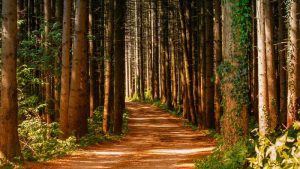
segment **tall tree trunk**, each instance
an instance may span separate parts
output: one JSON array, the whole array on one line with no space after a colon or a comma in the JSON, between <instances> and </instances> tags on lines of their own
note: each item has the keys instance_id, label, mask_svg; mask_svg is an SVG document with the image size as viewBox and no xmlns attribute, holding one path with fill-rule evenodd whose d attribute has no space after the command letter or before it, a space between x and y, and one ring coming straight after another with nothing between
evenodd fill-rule
<instances>
[{"instance_id":1,"label":"tall tree trunk","mask_svg":"<svg viewBox=\"0 0 300 169\"><path fill-rule=\"evenodd\" d=\"M105 57L106 55L105 62L105 86L104 92L105 90L104 97L104 102L103 123L103 132L106 133L109 131L109 127L110 118L112 114L112 110L111 103L113 100L113 98L111 98L111 90L113 90L111 83L112 75L112 62L114 54L114 4L115 0L109 0L108 3L107 13L107 17L106 38L106 46Z\"/></svg>"},{"instance_id":2,"label":"tall tree trunk","mask_svg":"<svg viewBox=\"0 0 300 169\"><path fill-rule=\"evenodd\" d=\"M259 130L260 134L265 135L267 134L270 126L269 121L269 108L268 89L267 68L266 54L265 33L265 15L264 10L265 12L264 6L265 0L257 0L257 30L258 34L257 32L258 39L257 37L258 59L258 87L259 115Z\"/></svg>"},{"instance_id":3,"label":"tall tree trunk","mask_svg":"<svg viewBox=\"0 0 300 169\"><path fill-rule=\"evenodd\" d=\"M205 81L206 85L205 96L205 111L207 124L206 128L213 128L214 124L214 86L212 80L211 80L213 76L213 38L213 15L212 17L213 11L213 2L211 1L206 1L205 4L206 13L205 14L205 21L206 29L205 27L206 32L205 37L206 35L205 41L206 39L206 50L205 54L206 60L205 58L206 68L206 76Z\"/></svg>"},{"instance_id":4,"label":"tall tree trunk","mask_svg":"<svg viewBox=\"0 0 300 169\"><path fill-rule=\"evenodd\" d=\"M286 37L285 36L286 29L285 28L285 17L284 19L285 11L285 5L284 0L278 0L278 17L279 15L278 22L278 45L279 43L278 49L279 69L279 78L280 84L279 86L280 90L279 99L280 105L279 109L280 117L279 115L280 120L280 124L284 124L285 125L287 121L287 81L286 62L286 53L284 41Z\"/></svg>"},{"instance_id":5,"label":"tall tree trunk","mask_svg":"<svg viewBox=\"0 0 300 169\"><path fill-rule=\"evenodd\" d=\"M270 113L269 111L270 117L270 126L273 130L277 127L278 123L277 117L278 115L278 109L277 88L277 84L276 71L275 58L273 42L273 36L272 9L272 5L270 4L270 0L266 0L264 11L265 13L265 27L266 49L267 69L268 90L269 107Z\"/></svg>"},{"instance_id":6,"label":"tall tree trunk","mask_svg":"<svg viewBox=\"0 0 300 169\"><path fill-rule=\"evenodd\" d=\"M220 87L220 78L217 70L220 65L222 61L222 43L221 20L221 0L214 0L214 47L214 77L215 75L214 87L215 93L214 98L214 105L215 105L214 109L215 113L215 127L217 132L220 133L221 125L220 127L221 113L221 99L222 99Z\"/></svg>"},{"instance_id":7,"label":"tall tree trunk","mask_svg":"<svg viewBox=\"0 0 300 169\"><path fill-rule=\"evenodd\" d=\"M181 16L180 15L181 21L181 30L184 31L180 34L182 34L183 55L183 62L184 66L186 89L185 87L186 102L188 113L187 113L190 117L191 122L196 125L196 118L194 108L194 101L192 96L193 88L192 90L191 70L190 55L189 53L191 45L190 40L190 35L191 31L190 26L190 16L191 2L189 1L183 2L185 1L180 0Z\"/></svg>"},{"instance_id":8,"label":"tall tree trunk","mask_svg":"<svg viewBox=\"0 0 300 169\"><path fill-rule=\"evenodd\" d=\"M71 38L71 16L72 4L72 0L65 0L64 3L64 7L63 26L63 30L62 51L62 64L61 85L60 106L60 128L63 133L62 134L61 136L64 140L68 135L68 110L69 104L70 84L70 58Z\"/></svg>"},{"instance_id":9,"label":"tall tree trunk","mask_svg":"<svg viewBox=\"0 0 300 169\"><path fill-rule=\"evenodd\" d=\"M244 97L248 97L248 93L245 93L242 95L237 96L233 94L238 86L236 86L235 79L237 76L241 80L239 85L244 85L243 89L247 83L247 78L240 74L239 68L243 63L238 62L238 58L242 53L243 49L239 41L239 37L234 37L234 31L246 31L241 29L243 23L237 22L234 17L236 17L233 8L233 4L240 2L237 0L232 1L227 1L223 4L223 8L222 12L223 18L222 37L223 42L227 42L222 44L222 49L223 63L225 67L231 69L231 70L223 72L221 77L223 82L221 86L222 95L224 99L223 102L223 109L224 113L222 117L222 134L224 138L224 146L230 146L240 140L240 138L246 135L248 130L247 125L248 124L247 117L247 110L245 104L241 103L239 99L247 99ZM239 7L234 6L237 11L240 11ZM239 36L241 34L235 34L235 36ZM232 24L235 20L236 25Z\"/></svg>"},{"instance_id":10,"label":"tall tree trunk","mask_svg":"<svg viewBox=\"0 0 300 169\"><path fill-rule=\"evenodd\" d=\"M289 18L289 41L288 39L289 45L288 43L289 50L287 59L288 79L288 104L287 121L287 125L289 128L292 124L293 126L294 121L299 119L298 111L299 109L298 103L299 105L300 88L299 90L300 84L299 82L300 78L300 66L299 47L299 41L298 43L299 35L299 25L297 17L297 15L299 11L299 3L297 0L295 1L290 1Z\"/></svg>"},{"instance_id":11,"label":"tall tree trunk","mask_svg":"<svg viewBox=\"0 0 300 169\"><path fill-rule=\"evenodd\" d=\"M82 81L85 77L86 72L84 63L86 62L87 56L84 48L85 44L86 20L86 14L87 10L86 5L87 5L86 1L77 0L76 3L75 26L74 50L72 61L72 70L71 75L72 73L70 92L69 104L68 117L68 133L73 133L78 138L82 137L85 134L86 124L85 122L83 123L81 122L88 120L86 119L88 112L84 112L85 101L82 101L83 98L86 99L85 95L87 94L85 90L84 86L82 86Z\"/></svg>"},{"instance_id":12,"label":"tall tree trunk","mask_svg":"<svg viewBox=\"0 0 300 169\"><path fill-rule=\"evenodd\" d=\"M159 29L158 25L159 19L158 7L158 3L157 1L153 1L154 5L153 4L154 12L154 20L155 18L154 24L155 22L154 29L154 43L153 66L153 82L154 80L153 87L153 95L155 100L159 99L160 92L159 91L159 60L158 62L159 54L159 44L158 46L159 38L158 29Z\"/></svg>"},{"instance_id":13,"label":"tall tree trunk","mask_svg":"<svg viewBox=\"0 0 300 169\"><path fill-rule=\"evenodd\" d=\"M125 86L125 78L124 80L125 74L124 75L125 65L125 23L126 5L126 1L124 0L116 0L115 21L116 21L115 32L115 40L116 38L115 47L115 63L114 70L115 82L114 103L114 126L113 130L115 134L121 134L122 132L123 116L123 112L125 108L125 90L124 92Z\"/></svg>"},{"instance_id":14,"label":"tall tree trunk","mask_svg":"<svg viewBox=\"0 0 300 169\"><path fill-rule=\"evenodd\" d=\"M17 60L16 56L17 52L17 0L2 0L2 32L2 67L1 72L2 76L1 81L1 100L0 123L0 160L14 160L15 157L20 157L21 155L18 133L17 129L18 127L18 122L17 118L18 114L17 85L16 72Z\"/></svg>"},{"instance_id":15,"label":"tall tree trunk","mask_svg":"<svg viewBox=\"0 0 300 169\"><path fill-rule=\"evenodd\" d=\"M47 124L50 124L52 121L51 114L53 110L52 98L51 83L51 70L48 68L46 68L45 72L45 100L46 104L45 111ZM45 0L44 5L44 20L45 24L44 29L44 44L45 55L49 56L49 41L50 23L51 15L50 10L51 0ZM46 67L46 65L44 66Z\"/></svg>"},{"instance_id":16,"label":"tall tree trunk","mask_svg":"<svg viewBox=\"0 0 300 169\"><path fill-rule=\"evenodd\" d=\"M145 83L144 66L144 29L143 11L143 3L145 3L141 0L139 2L139 13L140 19L139 17L140 25L140 40L139 49L140 53L139 58L140 61L139 66L140 67L139 69L140 73L139 71L140 79L139 77L140 89L140 99L143 101L145 98Z\"/></svg>"}]
</instances>

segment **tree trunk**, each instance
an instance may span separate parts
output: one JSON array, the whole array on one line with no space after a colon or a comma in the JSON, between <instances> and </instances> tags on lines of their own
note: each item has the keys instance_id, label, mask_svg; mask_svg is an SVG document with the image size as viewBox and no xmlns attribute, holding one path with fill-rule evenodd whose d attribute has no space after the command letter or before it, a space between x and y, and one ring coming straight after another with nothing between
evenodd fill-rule
<instances>
[{"instance_id":1,"label":"tree trunk","mask_svg":"<svg viewBox=\"0 0 300 169\"><path fill-rule=\"evenodd\" d=\"M1 100L0 123L0 160L14 160L15 157L20 157L21 155L18 133L17 129L18 127L18 122L17 118L18 114L17 85L16 73L17 59L16 55L17 53L16 49L17 49L17 0L2 0L2 31L2 66L1 73L2 71L1 96Z\"/></svg>"},{"instance_id":2,"label":"tree trunk","mask_svg":"<svg viewBox=\"0 0 300 169\"><path fill-rule=\"evenodd\" d=\"M300 84L299 82L300 78L300 66L299 47L299 41L298 43L299 35L299 25L297 17L297 15L299 11L299 2L297 1L291 1L289 12L290 12L289 17L289 41L288 39L289 45L288 43L289 50L287 59L288 81L288 102L287 121L287 125L289 128L292 124L293 126L294 121L299 119L298 111L299 109L299 105L300 88L299 90Z\"/></svg>"},{"instance_id":3,"label":"tree trunk","mask_svg":"<svg viewBox=\"0 0 300 169\"><path fill-rule=\"evenodd\" d=\"M126 1L122 0L116 0L115 19L115 25L116 23L115 30L115 61L114 72L115 82L114 103L114 129L113 127L114 134L121 134L122 132L123 116L123 112L125 108L125 90L124 92L125 86L125 78L124 80L125 74L124 75L125 65L125 23L126 5Z\"/></svg>"},{"instance_id":4,"label":"tree trunk","mask_svg":"<svg viewBox=\"0 0 300 169\"><path fill-rule=\"evenodd\" d=\"M63 133L62 132L61 138L66 139L69 134L67 133L68 131L68 110L69 104L70 84L70 58L71 38L71 16L72 4L72 0L65 0L64 3L64 7L63 26L63 30L62 51L62 66L61 83L60 110L60 128Z\"/></svg>"},{"instance_id":5,"label":"tree trunk","mask_svg":"<svg viewBox=\"0 0 300 169\"><path fill-rule=\"evenodd\" d=\"M272 130L276 129L278 122L277 118L278 114L278 109L277 88L277 84L276 71L275 58L273 42L273 34L272 11L272 7L270 3L270 0L266 0L264 11L265 13L265 27L266 49L267 69L268 90L269 110L271 111L269 112L270 118L270 126Z\"/></svg>"},{"instance_id":6,"label":"tree trunk","mask_svg":"<svg viewBox=\"0 0 300 169\"><path fill-rule=\"evenodd\" d=\"M279 0L278 3L278 16L279 14L278 23L278 45L279 43L278 49L279 69L279 83L280 83L279 87L280 91L279 98L280 105L279 109L280 117L279 115L281 125L286 124L287 120L287 80L286 61L286 50L284 42L286 37L285 36L286 31L285 26L285 17L284 19L285 11L285 5L284 0Z\"/></svg>"},{"instance_id":7,"label":"tree trunk","mask_svg":"<svg viewBox=\"0 0 300 169\"><path fill-rule=\"evenodd\" d=\"M110 117L112 114L112 110L111 103L113 100L113 98L111 98L111 90L113 90L111 82L112 82L112 70L113 72L112 66L112 62L114 54L114 0L109 0L108 3L107 14L106 39L106 46L105 57L106 55L105 62L105 86L104 92L105 90L104 97L104 102L103 123L103 132L106 133L109 131L109 127Z\"/></svg>"},{"instance_id":8,"label":"tree trunk","mask_svg":"<svg viewBox=\"0 0 300 169\"><path fill-rule=\"evenodd\" d=\"M68 128L69 126L68 132L74 134L78 138L82 137L85 133L86 123L82 123L82 121L87 121L86 116L89 112L83 112L85 104L85 101L82 101L82 99L86 99L84 92L86 92L84 86L82 86L82 81L85 77L86 72L84 63L86 62L87 56L84 49L85 43L86 22L86 12L87 10L86 5L87 5L86 1L77 0L76 3L75 26L74 50L72 61L72 70L71 74L72 74L70 91L68 119Z\"/></svg>"},{"instance_id":9,"label":"tree trunk","mask_svg":"<svg viewBox=\"0 0 300 169\"><path fill-rule=\"evenodd\" d=\"M214 47L214 77L215 75L214 88L215 92L214 99L214 106L215 114L215 127L217 132L220 133L221 125L220 127L221 113L221 99L222 99L220 87L220 78L218 72L218 68L220 65L222 61L222 43L221 20L221 0L214 0Z\"/></svg>"},{"instance_id":10,"label":"tree trunk","mask_svg":"<svg viewBox=\"0 0 300 169\"><path fill-rule=\"evenodd\" d=\"M267 134L270 126L269 121L269 107L268 90L267 69L266 51L265 36L265 11L264 6L265 0L261 1L262 0L257 0L257 29L258 35L257 33L258 39L257 37L258 59L258 90L259 112L259 130L260 134L265 135Z\"/></svg>"}]
</instances>

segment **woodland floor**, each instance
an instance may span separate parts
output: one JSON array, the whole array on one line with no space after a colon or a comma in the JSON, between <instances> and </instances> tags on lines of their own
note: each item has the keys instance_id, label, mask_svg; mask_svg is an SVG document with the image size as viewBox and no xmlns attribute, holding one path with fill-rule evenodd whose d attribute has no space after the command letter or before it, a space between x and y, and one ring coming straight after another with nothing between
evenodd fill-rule
<instances>
[{"instance_id":1,"label":"woodland floor","mask_svg":"<svg viewBox=\"0 0 300 169\"><path fill-rule=\"evenodd\" d=\"M180 169L185 169L194 168L193 163L193 159L208 155L214 147L214 141L202 132L194 131L188 127L184 127L182 119L177 118L160 109L150 105L139 103L127 103L126 105L129 111L129 131L127 135L119 141L103 143L98 144L76 152L71 155L50 161L42 164L36 163L31 163L24 168L41 169L55 169L60 168L67 169L106 169L110 168L117 169Z\"/></svg>"}]
</instances>

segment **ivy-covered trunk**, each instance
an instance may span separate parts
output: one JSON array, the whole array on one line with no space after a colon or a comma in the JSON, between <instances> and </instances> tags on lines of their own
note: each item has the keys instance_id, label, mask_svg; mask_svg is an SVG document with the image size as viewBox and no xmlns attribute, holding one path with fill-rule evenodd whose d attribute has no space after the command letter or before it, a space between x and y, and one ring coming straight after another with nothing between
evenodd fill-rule
<instances>
[{"instance_id":1,"label":"ivy-covered trunk","mask_svg":"<svg viewBox=\"0 0 300 169\"><path fill-rule=\"evenodd\" d=\"M249 36L251 29L251 24L249 2L245 1L231 0L233 1L226 1L223 5L223 15L224 19L223 24L223 32L227 32L222 35L223 43L222 53L224 61L218 69L221 79L221 86L224 114L222 120L222 131L225 146L229 146L236 143L240 139L247 134L248 128L248 117L247 106L249 101L248 86L248 64L247 60L248 58L247 54L250 49L250 40ZM246 12L250 15L245 15Z\"/></svg>"}]
</instances>

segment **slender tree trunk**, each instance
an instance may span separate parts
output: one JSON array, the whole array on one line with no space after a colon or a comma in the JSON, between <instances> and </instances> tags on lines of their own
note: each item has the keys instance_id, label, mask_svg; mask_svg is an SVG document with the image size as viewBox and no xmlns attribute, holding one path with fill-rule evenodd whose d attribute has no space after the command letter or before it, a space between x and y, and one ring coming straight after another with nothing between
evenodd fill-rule
<instances>
[{"instance_id":1,"label":"slender tree trunk","mask_svg":"<svg viewBox=\"0 0 300 169\"><path fill-rule=\"evenodd\" d=\"M51 72L48 67L47 69L46 67L45 74L45 98L46 106L45 111L47 124L49 124L52 122L51 113L53 107L51 97L52 99L51 82ZM49 37L50 25L51 13L50 9L51 1L49 0L45 0L44 5L44 20L45 24L44 29L44 44L45 55L49 55Z\"/></svg>"},{"instance_id":2,"label":"slender tree trunk","mask_svg":"<svg viewBox=\"0 0 300 169\"><path fill-rule=\"evenodd\" d=\"M159 40L159 36L158 31L159 27L158 26L159 18L158 7L158 3L157 1L153 1L154 5L154 17L155 21L154 30L154 47L153 64L153 73L154 81L153 86L154 94L153 92L154 98L155 100L159 99L160 94L159 89L159 59L158 61L159 55L159 44L158 46Z\"/></svg>"},{"instance_id":3,"label":"slender tree trunk","mask_svg":"<svg viewBox=\"0 0 300 169\"><path fill-rule=\"evenodd\" d=\"M17 129L18 127L18 122L17 118L18 114L17 86L16 72L17 60L16 56L17 52L17 0L2 0L2 32L2 52L1 87L1 100L0 123L0 160L14 160L15 157L20 157L21 155L18 133Z\"/></svg>"},{"instance_id":4,"label":"slender tree trunk","mask_svg":"<svg viewBox=\"0 0 300 169\"><path fill-rule=\"evenodd\" d=\"M62 51L62 68L61 83L60 110L60 128L63 133L62 133L61 137L64 139L69 135L68 130L68 110L69 104L70 84L70 58L71 38L71 16L72 4L72 0L65 0L64 3L64 7L63 26L63 30Z\"/></svg>"},{"instance_id":5,"label":"slender tree trunk","mask_svg":"<svg viewBox=\"0 0 300 169\"><path fill-rule=\"evenodd\" d=\"M277 117L278 115L278 109L277 88L277 84L276 71L275 58L273 42L273 34L272 11L272 7L270 3L270 0L266 0L264 11L265 13L265 27L266 49L267 69L268 90L269 109L270 109L269 115L270 113L270 126L273 130L277 127L278 123Z\"/></svg>"},{"instance_id":6,"label":"slender tree trunk","mask_svg":"<svg viewBox=\"0 0 300 169\"><path fill-rule=\"evenodd\" d=\"M258 56L258 86L259 114L259 130L260 134L265 135L267 134L270 126L268 119L269 119L269 108L268 91L267 70L266 52L265 35L265 19L264 10L265 12L264 6L265 0L257 0L257 28L258 36L257 40Z\"/></svg>"},{"instance_id":7,"label":"slender tree trunk","mask_svg":"<svg viewBox=\"0 0 300 169\"><path fill-rule=\"evenodd\" d=\"M213 2L211 1L206 1L205 4L206 13L205 14L205 21L206 29L205 27L206 32L205 37L206 35L205 41L206 39L206 50L205 55L206 59L206 76L205 81L206 85L205 96L205 107L206 107L205 111L207 124L206 128L213 128L214 124L214 86L212 80L211 80L213 76L213 38L213 15L212 17L213 11Z\"/></svg>"},{"instance_id":8,"label":"slender tree trunk","mask_svg":"<svg viewBox=\"0 0 300 169\"><path fill-rule=\"evenodd\" d=\"M297 13L299 12L299 2L297 1L290 1L289 18L289 41L288 39L289 45L288 43L289 50L287 59L288 81L288 102L287 121L287 125L289 128L292 124L293 126L294 121L299 119L299 115L297 114L300 107L296 104L299 104L300 88L299 90L300 84L299 82L300 78L300 66L299 47L299 41L298 43L299 35L299 25L297 17Z\"/></svg>"},{"instance_id":9,"label":"slender tree trunk","mask_svg":"<svg viewBox=\"0 0 300 169\"><path fill-rule=\"evenodd\" d=\"M280 114L279 119L280 117L280 124L284 124L285 125L287 121L287 81L286 62L286 50L284 42L285 38L285 31L286 33L285 26L285 17L284 19L285 11L285 5L284 0L278 0L278 17L279 15L278 22L278 42L279 44L278 49L279 69L279 74L280 84L279 86L280 90L279 99L280 105L279 110Z\"/></svg>"},{"instance_id":10,"label":"slender tree trunk","mask_svg":"<svg viewBox=\"0 0 300 169\"><path fill-rule=\"evenodd\" d=\"M139 17L140 25L140 40L139 49L140 53L139 57L140 62L139 64L139 68L140 74L139 72L140 78L139 77L140 88L140 99L143 101L145 98L145 82L144 65L144 33L144 29L143 11L143 1L141 0L139 2L139 13L140 19Z\"/></svg>"},{"instance_id":11,"label":"slender tree trunk","mask_svg":"<svg viewBox=\"0 0 300 169\"><path fill-rule=\"evenodd\" d=\"M181 16L181 25L182 35L183 55L183 60L185 76L185 80L186 86L185 91L186 91L185 95L186 99L186 105L188 105L187 110L188 110L188 114L192 123L196 124L196 118L194 108L194 101L192 95L192 91L193 91L192 87L191 72L190 66L191 66L189 54L190 49L191 45L190 40L190 13L190 9L191 2L189 1L183 2L185 1L180 0Z\"/></svg>"},{"instance_id":12,"label":"slender tree trunk","mask_svg":"<svg viewBox=\"0 0 300 169\"><path fill-rule=\"evenodd\" d=\"M126 5L126 1L122 0L116 0L115 21L116 21L115 32L115 40L116 38L115 47L115 63L114 70L115 82L114 103L114 126L113 130L115 134L121 134L122 132L123 116L123 112L125 108L125 90L124 92L125 86L125 78L124 80L125 74L124 75L125 65L125 23Z\"/></svg>"},{"instance_id":13,"label":"slender tree trunk","mask_svg":"<svg viewBox=\"0 0 300 169\"><path fill-rule=\"evenodd\" d=\"M220 78L217 70L220 65L222 61L222 43L221 20L221 0L214 0L214 47L214 75L215 77L214 86L215 93L214 98L214 102L215 108L214 106L215 114L215 127L217 132L220 133L221 125L220 127L221 113L221 99L222 99L220 87Z\"/></svg>"},{"instance_id":14,"label":"slender tree trunk","mask_svg":"<svg viewBox=\"0 0 300 169\"><path fill-rule=\"evenodd\" d=\"M104 91L105 91L104 98L104 102L103 123L103 132L106 133L109 131L109 127L110 118L112 114L113 109L112 111L111 103L113 100L113 98L111 98L111 90L113 90L111 83L112 75L112 62L114 55L114 4L115 0L109 0L108 2L109 4L107 10L107 16L106 39L106 46L105 57L106 55L105 62L105 87Z\"/></svg>"},{"instance_id":15,"label":"slender tree trunk","mask_svg":"<svg viewBox=\"0 0 300 169\"><path fill-rule=\"evenodd\" d=\"M87 5L86 1L77 0L76 3L75 27L74 50L72 61L72 70L71 75L72 73L70 92L69 104L68 115L68 132L73 134L78 138L82 137L85 133L86 125L85 121L83 124L82 122L87 120L86 116L89 112L83 112L85 104L85 101L82 101L82 98L86 99L84 92L86 92L84 86L82 86L82 80L85 79L86 72L84 63L86 62L87 56L85 52L84 46L86 41L84 35L86 31L86 14L87 10L86 5Z\"/></svg>"}]
</instances>

